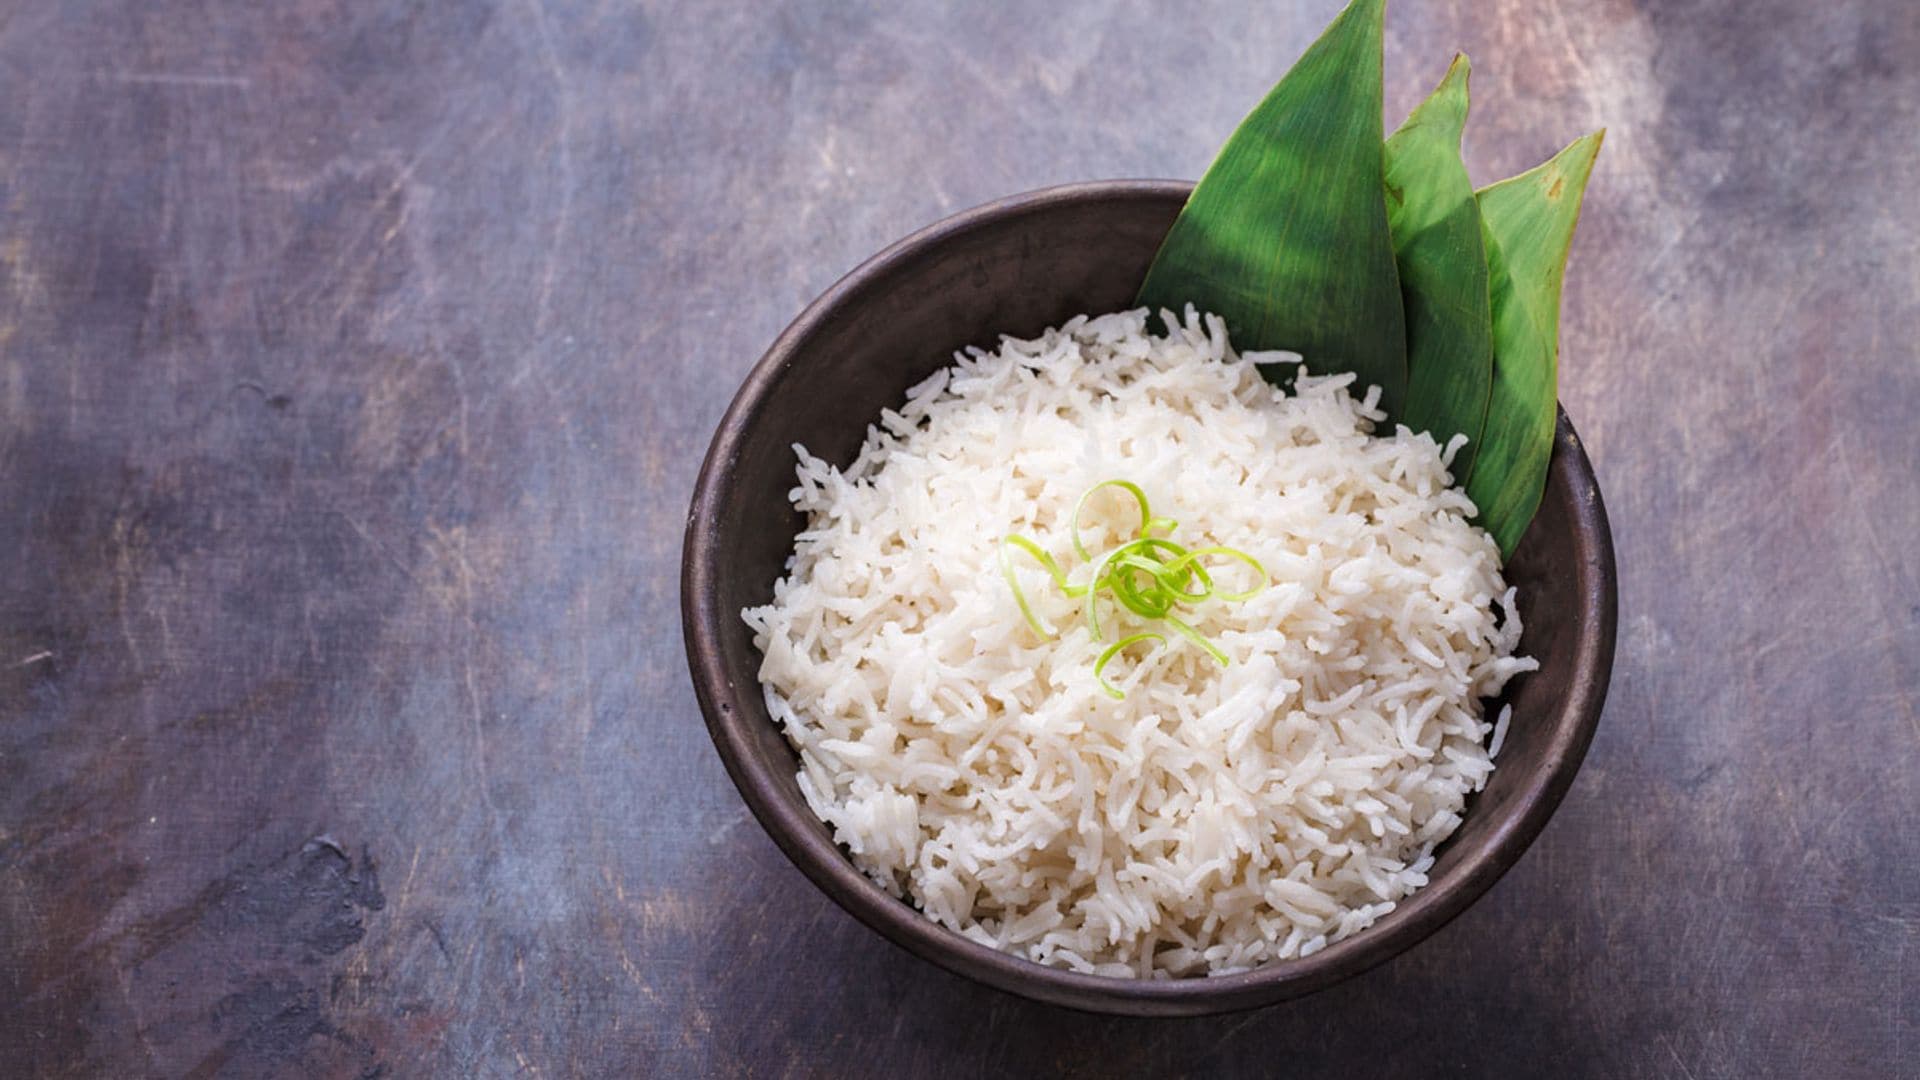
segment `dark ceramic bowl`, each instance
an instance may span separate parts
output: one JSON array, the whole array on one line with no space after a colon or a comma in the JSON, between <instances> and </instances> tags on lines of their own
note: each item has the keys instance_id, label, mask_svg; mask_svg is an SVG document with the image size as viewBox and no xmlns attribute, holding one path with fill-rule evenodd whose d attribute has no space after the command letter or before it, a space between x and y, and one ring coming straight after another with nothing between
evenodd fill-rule
<instances>
[{"instance_id":1,"label":"dark ceramic bowl","mask_svg":"<svg viewBox=\"0 0 1920 1080\"><path fill-rule=\"evenodd\" d=\"M802 522L786 499L795 482L793 443L843 466L852 460L870 422L965 345L994 346L1002 334L1027 337L1078 314L1126 308L1192 185L1128 181L1071 185L1013 197L951 217L891 246L853 271L805 310L756 365L721 422L700 474L684 537L682 595L685 638L693 680L714 743L749 807L782 850L812 881L857 918L908 950L946 969L1031 998L1090 1010L1141 1015L1199 1014L1258 1006L1305 994L1375 966L1433 933L1485 892L1538 835L1573 780L1600 716L1614 650L1617 587L1608 525L1593 471L1568 418L1561 413L1546 498L1505 575L1517 587L1525 628L1521 651L1540 660L1541 670L1513 681L1506 696L1514 711L1508 738L1489 785L1470 802L1464 823L1438 852L1429 883L1369 929L1310 956L1224 977L1155 981L1088 976L1045 967L978 945L935 924L861 875L806 806L796 782L797 758L767 713L756 674L761 660L740 611L767 602Z\"/></svg>"}]
</instances>

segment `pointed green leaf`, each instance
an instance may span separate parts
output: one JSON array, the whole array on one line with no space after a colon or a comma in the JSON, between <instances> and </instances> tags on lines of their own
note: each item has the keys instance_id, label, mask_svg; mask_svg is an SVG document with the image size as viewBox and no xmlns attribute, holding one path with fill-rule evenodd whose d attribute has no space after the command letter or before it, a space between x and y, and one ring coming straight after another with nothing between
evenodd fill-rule
<instances>
[{"instance_id":1,"label":"pointed green leaf","mask_svg":"<svg viewBox=\"0 0 1920 1080\"><path fill-rule=\"evenodd\" d=\"M1405 312L1408 359L1408 390L1402 420L1413 431L1428 431L1443 445L1456 434L1470 439L1453 460L1453 475L1464 479L1470 472L1485 422L1492 371L1492 331L1487 264L1478 205L1459 150L1468 111L1469 61L1459 54L1436 89L1385 142L1386 204Z\"/></svg>"},{"instance_id":2,"label":"pointed green leaf","mask_svg":"<svg viewBox=\"0 0 1920 1080\"><path fill-rule=\"evenodd\" d=\"M1406 390L1406 341L1400 294L1382 187L1382 0L1353 0L1230 137L1187 202L1154 260L1135 302L1177 311L1188 302L1223 317L1239 349L1293 349L1316 373L1357 372L1362 385L1380 385L1388 415L1398 416Z\"/></svg>"},{"instance_id":3,"label":"pointed green leaf","mask_svg":"<svg viewBox=\"0 0 1920 1080\"><path fill-rule=\"evenodd\" d=\"M1563 273L1586 184L1605 132L1599 131L1575 141L1544 165L1481 190L1477 196L1485 230L1493 318L1494 368L1488 413L1481 448L1465 487L1499 546L1504 557L1511 555L1538 507L1545 485L1556 421L1557 331Z\"/></svg>"}]
</instances>

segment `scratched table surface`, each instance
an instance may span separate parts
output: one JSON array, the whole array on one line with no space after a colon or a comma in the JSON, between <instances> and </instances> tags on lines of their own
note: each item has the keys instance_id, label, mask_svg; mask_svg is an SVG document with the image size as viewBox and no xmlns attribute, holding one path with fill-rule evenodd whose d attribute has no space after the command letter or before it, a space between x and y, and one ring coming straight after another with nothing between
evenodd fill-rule
<instances>
[{"instance_id":1,"label":"scratched table surface","mask_svg":"<svg viewBox=\"0 0 1920 1080\"><path fill-rule=\"evenodd\" d=\"M1335 3L725 3L81 1L0 5L0 1015L0 1073L37 1076L1085 1075L1299 1073L1727 1077L1920 1075L1920 358L1920 7L1893 0L1398 1L1388 14L1387 111L1396 122L1462 47L1477 63L1468 164L1481 181L1526 168L1581 131L1608 126L1565 296L1562 396L1598 465L1619 545L1622 627L1610 703L1578 783L1525 860L1464 917L1389 965L1309 999L1253 1013L1185 1021L1117 1020L1035 1005L955 978L884 943L816 893L751 820L712 752L685 672L676 602L680 531L700 454L740 378L786 322L845 270L914 227L997 196L1083 178L1198 175L1229 130L1335 12Z\"/></svg>"}]
</instances>

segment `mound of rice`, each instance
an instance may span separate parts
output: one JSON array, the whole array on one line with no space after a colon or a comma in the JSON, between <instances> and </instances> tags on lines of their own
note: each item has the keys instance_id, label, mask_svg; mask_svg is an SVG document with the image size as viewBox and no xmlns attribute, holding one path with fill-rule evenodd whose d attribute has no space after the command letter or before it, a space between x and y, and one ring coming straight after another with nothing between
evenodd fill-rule
<instances>
[{"instance_id":1,"label":"mound of rice","mask_svg":"<svg viewBox=\"0 0 1920 1080\"><path fill-rule=\"evenodd\" d=\"M1425 882L1433 848L1459 826L1465 798L1493 771L1479 700L1534 663L1511 656L1521 630L1491 537L1468 522L1472 503L1448 482L1452 452L1424 434L1374 435L1377 393L1351 396L1352 376L1300 377L1291 395L1272 388L1255 365L1299 361L1289 353L1235 355L1220 320L1188 311L1177 333L1150 337L1144 310L1074 320L1037 338L961 355L880 418L854 463L842 472L800 448L794 502L809 520L771 604L744 612L760 649L767 704L801 757L800 788L864 873L968 938L1046 964L1112 976L1159 977L1225 973L1312 952L1364 929ZM1229 545L1255 556L1274 584L1247 602L1209 601L1182 612L1233 661L1223 668L1190 642L1135 646L1106 670L1126 698L1103 695L1092 672L1102 644L1091 639L1079 608L1023 557L1022 582L1038 613L1063 635L1044 641L1023 619L998 567L997 539L1015 531L1037 540L1069 569L1086 572L1068 540L1067 519L1083 490L1112 477L1141 484L1185 546ZM1091 501L1082 532L1094 553L1133 536L1139 510L1129 499ZM1114 607L1108 635L1152 627ZM1239 589L1241 569L1224 564L1222 588Z\"/></svg>"}]
</instances>

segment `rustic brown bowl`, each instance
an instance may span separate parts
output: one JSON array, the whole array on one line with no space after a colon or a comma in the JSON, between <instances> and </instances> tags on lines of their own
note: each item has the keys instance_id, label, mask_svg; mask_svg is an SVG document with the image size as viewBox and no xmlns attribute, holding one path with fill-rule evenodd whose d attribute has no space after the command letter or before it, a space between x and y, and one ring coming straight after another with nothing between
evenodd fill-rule
<instances>
[{"instance_id":1,"label":"rustic brown bowl","mask_svg":"<svg viewBox=\"0 0 1920 1080\"><path fill-rule=\"evenodd\" d=\"M1260 1006L1311 992L1377 965L1436 931L1484 893L1537 836L1569 787L1600 718L1615 646L1616 580L1610 534L1594 473L1569 420L1562 411L1545 500L1506 573L1518 589L1525 630L1521 649L1541 662L1541 670L1513 681L1505 698L1515 708L1508 738L1488 787L1471 801L1463 826L1438 852L1429 883L1371 928L1313 955L1230 976L1156 981L1087 976L1049 968L975 944L935 924L861 874L806 806L796 782L797 758L769 716L756 675L761 660L739 612L769 600L802 521L788 503L798 442L830 462L850 463L871 421L965 345L994 346L1000 335L1031 336L1076 314L1128 307L1153 255L1192 187L1184 182L1115 181L1070 185L1012 197L943 220L891 246L847 275L805 310L757 363L722 420L699 476L683 543L682 609L689 665L712 739L746 802L776 843L813 882L861 921L917 955L952 971L1027 997L1089 1010L1139 1015L1188 1015Z\"/></svg>"}]
</instances>

